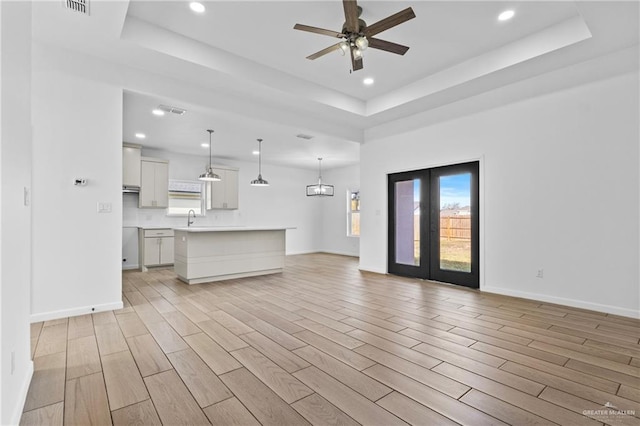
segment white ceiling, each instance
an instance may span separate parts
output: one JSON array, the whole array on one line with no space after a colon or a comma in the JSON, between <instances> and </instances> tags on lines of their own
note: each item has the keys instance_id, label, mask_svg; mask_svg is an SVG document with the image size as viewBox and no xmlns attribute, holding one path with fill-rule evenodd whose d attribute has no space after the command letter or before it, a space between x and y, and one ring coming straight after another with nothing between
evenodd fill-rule
<instances>
[{"instance_id":1,"label":"white ceiling","mask_svg":"<svg viewBox=\"0 0 640 426\"><path fill-rule=\"evenodd\" d=\"M349 74L350 60L335 52L311 62L304 57L338 41L330 37L293 30L295 22L340 31L344 18L341 0L312 1L204 1L207 11L200 16L189 10L188 1L116 0L92 0L89 18L63 9L61 1L46 1L33 3L33 38L50 52L59 52L61 67L86 70L124 88L123 140L136 143L135 132L148 134L142 145L178 152L207 155L207 151L198 145L208 138L206 128L214 128L214 156L252 162L257 138L263 138L264 162L316 169L318 155L328 159L322 168L338 167L359 162L359 145L383 126L397 129L400 123L485 92L633 47L638 47L638 2L506 1L358 1L368 25L411 5L417 17L376 36L411 47L404 57L369 48L365 53L363 70ZM155 117L150 110L159 104L175 105L189 110L184 116ZM517 13L510 22L497 22L497 15L508 7ZM79 52L95 61L72 61L67 52ZM363 77L374 77L375 85L366 88L362 83ZM299 132L315 136L309 142L295 137ZM554 88L573 84L569 79L552 83ZM524 96L534 96L541 88L533 87Z\"/></svg>"}]
</instances>

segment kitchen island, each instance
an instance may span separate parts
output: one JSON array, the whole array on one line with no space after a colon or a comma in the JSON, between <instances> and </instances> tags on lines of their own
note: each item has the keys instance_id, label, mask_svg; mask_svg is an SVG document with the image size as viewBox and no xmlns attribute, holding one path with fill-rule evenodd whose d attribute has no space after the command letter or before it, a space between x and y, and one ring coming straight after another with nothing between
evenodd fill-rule
<instances>
[{"instance_id":1,"label":"kitchen island","mask_svg":"<svg viewBox=\"0 0 640 426\"><path fill-rule=\"evenodd\" d=\"M179 279L189 284L194 284L245 277L270 274L282 272L284 267L285 245L285 231L292 228L254 227L189 227L174 229L175 244L174 249L174 269Z\"/></svg>"}]
</instances>

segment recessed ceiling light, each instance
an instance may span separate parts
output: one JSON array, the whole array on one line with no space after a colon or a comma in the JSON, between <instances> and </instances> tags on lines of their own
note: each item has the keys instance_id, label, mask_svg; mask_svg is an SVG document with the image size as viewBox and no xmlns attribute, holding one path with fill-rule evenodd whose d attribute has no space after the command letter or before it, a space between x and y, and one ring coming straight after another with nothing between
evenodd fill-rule
<instances>
[{"instance_id":1,"label":"recessed ceiling light","mask_svg":"<svg viewBox=\"0 0 640 426\"><path fill-rule=\"evenodd\" d=\"M209 144L207 143L201 143L201 147L206 148L210 147L209 146Z\"/></svg>"},{"instance_id":2,"label":"recessed ceiling light","mask_svg":"<svg viewBox=\"0 0 640 426\"><path fill-rule=\"evenodd\" d=\"M251 154L255 155L259 155L261 153L257 150L255 150L251 152L253 153Z\"/></svg>"},{"instance_id":3,"label":"recessed ceiling light","mask_svg":"<svg viewBox=\"0 0 640 426\"><path fill-rule=\"evenodd\" d=\"M363 80L363 84L368 85L372 85L374 83L374 79L370 77L368 77Z\"/></svg>"},{"instance_id":4,"label":"recessed ceiling light","mask_svg":"<svg viewBox=\"0 0 640 426\"><path fill-rule=\"evenodd\" d=\"M202 13L205 11L205 7L202 3L198 2L190 2L190 4L189 5L191 10L197 13Z\"/></svg>"},{"instance_id":5,"label":"recessed ceiling light","mask_svg":"<svg viewBox=\"0 0 640 426\"><path fill-rule=\"evenodd\" d=\"M166 112L160 109L153 109L152 112L154 115L159 116L164 116Z\"/></svg>"},{"instance_id":6,"label":"recessed ceiling light","mask_svg":"<svg viewBox=\"0 0 640 426\"><path fill-rule=\"evenodd\" d=\"M514 16L515 12L512 10L505 10L507 11L503 11L498 17L498 20L501 21L506 21L510 19Z\"/></svg>"},{"instance_id":7,"label":"recessed ceiling light","mask_svg":"<svg viewBox=\"0 0 640 426\"><path fill-rule=\"evenodd\" d=\"M136 132L135 137L141 139L145 139L146 137L147 136L143 133L137 133Z\"/></svg>"}]
</instances>

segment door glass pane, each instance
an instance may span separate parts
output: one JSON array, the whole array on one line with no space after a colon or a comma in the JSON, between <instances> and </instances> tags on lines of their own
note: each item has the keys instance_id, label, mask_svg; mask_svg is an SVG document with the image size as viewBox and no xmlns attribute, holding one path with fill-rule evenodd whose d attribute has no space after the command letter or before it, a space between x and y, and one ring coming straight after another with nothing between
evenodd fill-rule
<instances>
[{"instance_id":1,"label":"door glass pane","mask_svg":"<svg viewBox=\"0 0 640 426\"><path fill-rule=\"evenodd\" d=\"M440 212L440 269L464 272L471 272L471 172L439 177Z\"/></svg>"},{"instance_id":2,"label":"door glass pane","mask_svg":"<svg viewBox=\"0 0 640 426\"><path fill-rule=\"evenodd\" d=\"M395 257L396 263L416 266L420 266L420 179L395 182Z\"/></svg>"}]
</instances>

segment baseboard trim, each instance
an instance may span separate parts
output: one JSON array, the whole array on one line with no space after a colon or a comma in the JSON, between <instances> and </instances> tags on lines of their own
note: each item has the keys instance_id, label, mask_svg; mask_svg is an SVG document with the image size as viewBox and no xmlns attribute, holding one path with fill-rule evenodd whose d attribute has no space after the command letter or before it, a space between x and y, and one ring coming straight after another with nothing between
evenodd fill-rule
<instances>
[{"instance_id":1,"label":"baseboard trim","mask_svg":"<svg viewBox=\"0 0 640 426\"><path fill-rule=\"evenodd\" d=\"M481 287L482 292L492 293L544 302L546 302L573 307L628 317L638 319L640 319L640 311L635 311L631 309L622 308L614 306L601 304L578 300L526 292L490 286Z\"/></svg>"},{"instance_id":2,"label":"baseboard trim","mask_svg":"<svg viewBox=\"0 0 640 426\"><path fill-rule=\"evenodd\" d=\"M33 314L30 315L30 322L35 322L44 321L93 313L104 311L123 309L123 302L119 301L115 302L97 305L73 308L55 311Z\"/></svg>"},{"instance_id":3,"label":"baseboard trim","mask_svg":"<svg viewBox=\"0 0 640 426\"><path fill-rule=\"evenodd\" d=\"M365 272L369 272L386 275L387 273L388 272L384 269L382 269L374 267L369 267L361 265L360 265L358 269L361 271Z\"/></svg>"},{"instance_id":4,"label":"baseboard trim","mask_svg":"<svg viewBox=\"0 0 640 426\"><path fill-rule=\"evenodd\" d=\"M285 254L285 256L302 255L307 254L311 254L318 253L318 251L317 250L314 250L310 251L302 251L288 252L288 250Z\"/></svg>"},{"instance_id":5,"label":"baseboard trim","mask_svg":"<svg viewBox=\"0 0 640 426\"><path fill-rule=\"evenodd\" d=\"M20 388L17 403L12 415L10 422L10 424L14 425L18 425L20 422L27 396L34 370L34 363L30 360L28 364L26 373L21 387Z\"/></svg>"},{"instance_id":6,"label":"baseboard trim","mask_svg":"<svg viewBox=\"0 0 640 426\"><path fill-rule=\"evenodd\" d=\"M357 253L353 253L341 251L322 250L317 253L323 253L335 255L344 256L348 257L359 258L359 254Z\"/></svg>"}]
</instances>

